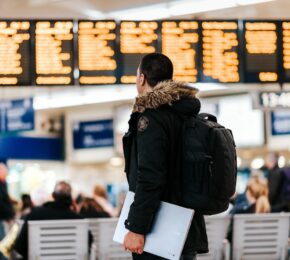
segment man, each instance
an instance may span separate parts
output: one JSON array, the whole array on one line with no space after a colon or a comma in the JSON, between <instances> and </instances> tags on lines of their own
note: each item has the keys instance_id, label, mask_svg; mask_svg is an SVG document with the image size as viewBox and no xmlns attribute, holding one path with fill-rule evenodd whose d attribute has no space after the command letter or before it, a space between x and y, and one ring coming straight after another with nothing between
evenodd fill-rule
<instances>
[{"instance_id":1,"label":"man","mask_svg":"<svg viewBox=\"0 0 290 260\"><path fill-rule=\"evenodd\" d=\"M266 158L265 163L266 168L268 172L268 176L269 195L269 199L271 207L271 211L274 212L279 212L285 210L286 204L282 196L282 190L284 182L284 176L282 170L279 168L278 163L279 155L276 153L269 153Z\"/></svg>"},{"instance_id":2,"label":"man","mask_svg":"<svg viewBox=\"0 0 290 260\"><path fill-rule=\"evenodd\" d=\"M173 73L173 65L169 58L161 54L155 53L144 56L137 71L137 89L139 95L136 99L129 123L129 130L125 135L123 139L126 172L130 191L135 192L135 197L125 224L130 231L126 236L124 242L124 248L131 251L134 259L162 259L162 258L143 252L146 233L150 233L154 217L161 201L182 205L180 197L182 191L180 171L181 148L180 144L182 141L181 132L183 118L197 115L200 109L200 102L195 96L197 90L178 82L172 81ZM202 215L196 213L192 222L190 229L183 251L182 259L194 260L197 253L208 253L208 245L204 219Z\"/></svg>"},{"instance_id":3,"label":"man","mask_svg":"<svg viewBox=\"0 0 290 260\"><path fill-rule=\"evenodd\" d=\"M4 239L5 234L4 229L4 221L8 221L13 219L15 214L12 203L11 201L8 193L6 180L7 176L7 169L5 165L4 164L0 164L0 240Z\"/></svg>"},{"instance_id":4,"label":"man","mask_svg":"<svg viewBox=\"0 0 290 260\"><path fill-rule=\"evenodd\" d=\"M26 259L28 255L28 221L39 220L53 220L76 219L82 219L82 217L71 210L72 204L72 191L71 186L67 183L63 181L57 183L55 187L52 195L54 200L53 202L49 202L40 207L34 208L25 218L23 226L19 235L16 241L15 248L16 251ZM90 235L90 243L93 241Z\"/></svg>"}]
</instances>

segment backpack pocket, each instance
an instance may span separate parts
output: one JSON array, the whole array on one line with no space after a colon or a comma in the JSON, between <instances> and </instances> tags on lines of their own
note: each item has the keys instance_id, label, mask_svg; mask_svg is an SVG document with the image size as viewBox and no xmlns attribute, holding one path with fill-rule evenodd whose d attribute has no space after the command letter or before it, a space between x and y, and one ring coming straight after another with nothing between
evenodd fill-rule
<instances>
[{"instance_id":1,"label":"backpack pocket","mask_svg":"<svg viewBox=\"0 0 290 260\"><path fill-rule=\"evenodd\" d=\"M191 193L208 194L210 187L209 188L210 180L210 172L211 174L210 165L210 158L206 153L200 152L187 152L184 159L183 167L183 187L186 186L186 190Z\"/></svg>"}]
</instances>

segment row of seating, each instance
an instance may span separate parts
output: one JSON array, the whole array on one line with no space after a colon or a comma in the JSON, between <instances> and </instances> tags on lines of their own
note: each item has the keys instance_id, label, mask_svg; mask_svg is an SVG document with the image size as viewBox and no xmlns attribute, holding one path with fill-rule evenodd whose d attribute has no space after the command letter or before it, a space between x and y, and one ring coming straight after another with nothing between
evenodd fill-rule
<instances>
[{"instance_id":1,"label":"row of seating","mask_svg":"<svg viewBox=\"0 0 290 260\"><path fill-rule=\"evenodd\" d=\"M112 241L112 239L118 219L90 219L85 220L33 221L29 222L29 260L88 260L88 230L90 229L94 239L94 243L90 257L91 260L126 260L132 259L130 253L123 250L122 246ZM197 259L204 260L214 260L227 259L231 259L230 248L232 248L232 256L233 260L247 259L252 260L260 259L276 260L280 259L283 260L287 259L290 214L283 213L279 214L239 215L234 216L233 225L233 241L231 246L224 241L231 221L230 216L214 216L206 217L206 222L210 252L204 255L199 255Z\"/></svg>"}]
</instances>

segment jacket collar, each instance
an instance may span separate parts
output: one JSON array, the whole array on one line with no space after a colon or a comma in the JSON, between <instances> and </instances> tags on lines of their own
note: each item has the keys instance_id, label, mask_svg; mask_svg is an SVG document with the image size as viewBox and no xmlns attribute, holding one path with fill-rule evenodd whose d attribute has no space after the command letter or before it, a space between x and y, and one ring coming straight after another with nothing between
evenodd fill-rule
<instances>
[{"instance_id":1,"label":"jacket collar","mask_svg":"<svg viewBox=\"0 0 290 260\"><path fill-rule=\"evenodd\" d=\"M133 113L137 112L142 113L147 109L156 109L161 106L166 104L171 106L173 102L179 101L182 97L194 97L198 91L198 89L189 86L182 82L174 81L164 81L159 83L150 91L144 94L138 96L135 101L133 108Z\"/></svg>"}]
</instances>

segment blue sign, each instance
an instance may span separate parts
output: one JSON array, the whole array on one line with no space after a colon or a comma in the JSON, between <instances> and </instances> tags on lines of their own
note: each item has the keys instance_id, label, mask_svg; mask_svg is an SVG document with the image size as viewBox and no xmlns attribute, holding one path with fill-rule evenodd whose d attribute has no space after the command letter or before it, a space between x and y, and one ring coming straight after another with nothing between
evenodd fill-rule
<instances>
[{"instance_id":1,"label":"blue sign","mask_svg":"<svg viewBox=\"0 0 290 260\"><path fill-rule=\"evenodd\" d=\"M64 160L63 145L63 138L41 138L18 136L0 136L0 160L6 159L44 160L57 160L62 161Z\"/></svg>"},{"instance_id":2,"label":"blue sign","mask_svg":"<svg viewBox=\"0 0 290 260\"><path fill-rule=\"evenodd\" d=\"M114 141L113 120L111 119L107 120L102 120L86 122L78 122L73 125L73 145L74 149L100 148L105 147L114 147Z\"/></svg>"},{"instance_id":3,"label":"blue sign","mask_svg":"<svg viewBox=\"0 0 290 260\"><path fill-rule=\"evenodd\" d=\"M290 135L290 110L282 110L280 111L275 111L271 112L271 122L272 134L273 136L284 135Z\"/></svg>"},{"instance_id":4,"label":"blue sign","mask_svg":"<svg viewBox=\"0 0 290 260\"><path fill-rule=\"evenodd\" d=\"M5 100L0 102L0 125L1 133L24 131L34 130L34 119L33 98L28 98L26 99L6 101Z\"/></svg>"}]
</instances>

